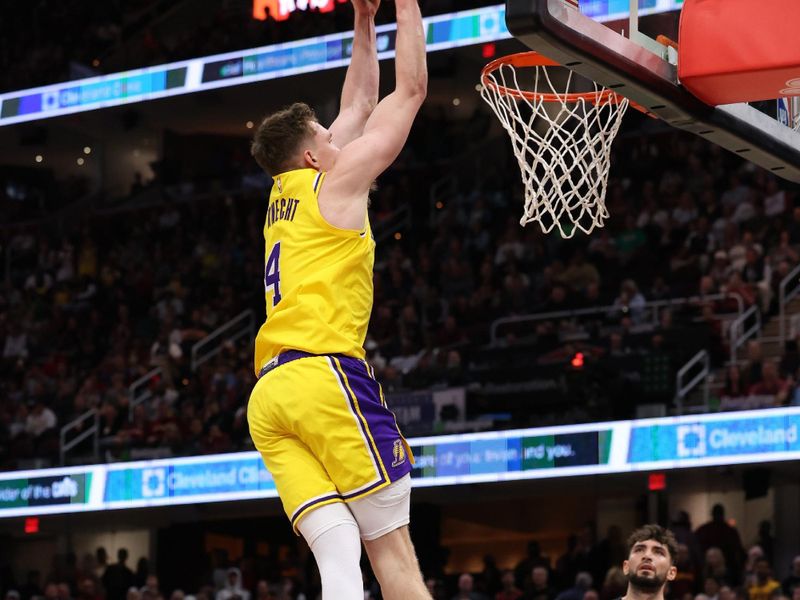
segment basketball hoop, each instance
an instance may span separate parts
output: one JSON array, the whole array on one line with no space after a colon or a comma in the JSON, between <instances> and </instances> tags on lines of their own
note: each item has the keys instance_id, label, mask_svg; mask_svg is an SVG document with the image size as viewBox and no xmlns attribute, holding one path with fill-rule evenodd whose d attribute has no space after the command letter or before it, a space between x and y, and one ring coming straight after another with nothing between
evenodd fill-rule
<instances>
[{"instance_id":1,"label":"basketball hoop","mask_svg":"<svg viewBox=\"0 0 800 600\"><path fill-rule=\"evenodd\" d=\"M482 71L482 98L490 105L511 138L513 150L521 170L525 193L525 210L520 222L523 226L533 221L538 223L545 234L557 227L563 238L571 238L578 229L589 235L595 227L602 227L608 215L605 202L612 144L630 101L593 81L593 92L571 92L573 72L568 70L565 85L556 84L553 70L562 66L536 52L525 52L499 58L487 64ZM522 69L533 69L525 73L522 86L519 81Z\"/></svg>"}]
</instances>

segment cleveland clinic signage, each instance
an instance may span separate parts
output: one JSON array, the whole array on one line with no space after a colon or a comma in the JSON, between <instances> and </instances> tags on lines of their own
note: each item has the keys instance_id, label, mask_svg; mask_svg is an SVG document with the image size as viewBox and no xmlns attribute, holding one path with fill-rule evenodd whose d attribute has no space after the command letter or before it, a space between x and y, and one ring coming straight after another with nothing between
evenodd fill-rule
<instances>
[{"instance_id":1,"label":"cleveland clinic signage","mask_svg":"<svg viewBox=\"0 0 800 600\"><path fill-rule=\"evenodd\" d=\"M734 464L759 464L800 459L800 407L652 419L409 438L416 460L411 476L414 487L440 486L641 471L675 469ZM0 518L33 515L256 499L278 498L273 479L257 452L237 453L52 469L0 473Z\"/></svg>"}]
</instances>

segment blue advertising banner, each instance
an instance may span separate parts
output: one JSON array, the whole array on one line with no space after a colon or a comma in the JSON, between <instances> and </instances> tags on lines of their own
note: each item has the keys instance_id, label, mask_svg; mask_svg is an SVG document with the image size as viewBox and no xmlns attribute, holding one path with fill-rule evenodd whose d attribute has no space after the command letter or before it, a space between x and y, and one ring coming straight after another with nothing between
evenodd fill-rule
<instances>
[{"instance_id":1,"label":"blue advertising banner","mask_svg":"<svg viewBox=\"0 0 800 600\"><path fill-rule=\"evenodd\" d=\"M771 411L748 412L749 419L734 413L729 417L720 415L715 418L685 419L675 423L657 423L645 425L636 425L632 428L628 459L631 464L667 461L682 461L722 457L736 457L756 455L782 454L800 451L800 414L782 414L769 417Z\"/></svg>"},{"instance_id":2,"label":"blue advertising banner","mask_svg":"<svg viewBox=\"0 0 800 600\"><path fill-rule=\"evenodd\" d=\"M800 407L641 420L412 438L408 440L417 460L411 476L414 486L438 486L531 479L724 465L800 460ZM239 453L53 469L0 473L0 518L31 515L238 500L277 498L274 482L257 452ZM419 406L429 415L428 397L408 402L414 420ZM448 404L453 399L443 394Z\"/></svg>"},{"instance_id":3,"label":"blue advertising banner","mask_svg":"<svg viewBox=\"0 0 800 600\"><path fill-rule=\"evenodd\" d=\"M173 499L198 496L213 496L221 500L227 495L232 500L251 496L254 492L261 497L276 496L275 485L271 475L266 469L260 456L256 453L240 453L220 456L140 463L133 465L117 465L109 466L103 498L109 504L143 501L148 504L161 499Z\"/></svg>"}]
</instances>

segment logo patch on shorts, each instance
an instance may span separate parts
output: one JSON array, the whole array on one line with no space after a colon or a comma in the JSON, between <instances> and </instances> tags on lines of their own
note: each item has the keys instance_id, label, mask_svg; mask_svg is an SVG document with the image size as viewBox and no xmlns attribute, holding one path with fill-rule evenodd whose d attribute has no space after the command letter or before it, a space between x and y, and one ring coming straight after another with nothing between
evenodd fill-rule
<instances>
[{"instance_id":1,"label":"logo patch on shorts","mask_svg":"<svg viewBox=\"0 0 800 600\"><path fill-rule=\"evenodd\" d=\"M401 439L394 440L393 449L393 457L394 459L391 466L393 467L397 467L405 463L406 459L406 453L405 448Z\"/></svg>"}]
</instances>

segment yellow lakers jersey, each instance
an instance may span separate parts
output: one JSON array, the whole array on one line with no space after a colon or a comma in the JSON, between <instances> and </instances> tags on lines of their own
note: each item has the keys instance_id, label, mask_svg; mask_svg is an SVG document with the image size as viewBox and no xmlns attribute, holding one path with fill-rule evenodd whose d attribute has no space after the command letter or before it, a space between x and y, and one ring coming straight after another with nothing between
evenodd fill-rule
<instances>
[{"instance_id":1,"label":"yellow lakers jersey","mask_svg":"<svg viewBox=\"0 0 800 600\"><path fill-rule=\"evenodd\" d=\"M300 169L286 172L275 177L269 200L264 230L265 244L264 282L266 305L266 320L259 330L255 344L255 369L257 374L268 361L287 350L300 350L315 354L341 354L364 359L363 345L372 308L374 252L375 245L367 218L362 231L341 229L328 223L319 211L318 196L326 175L313 169Z\"/></svg>"}]
</instances>

